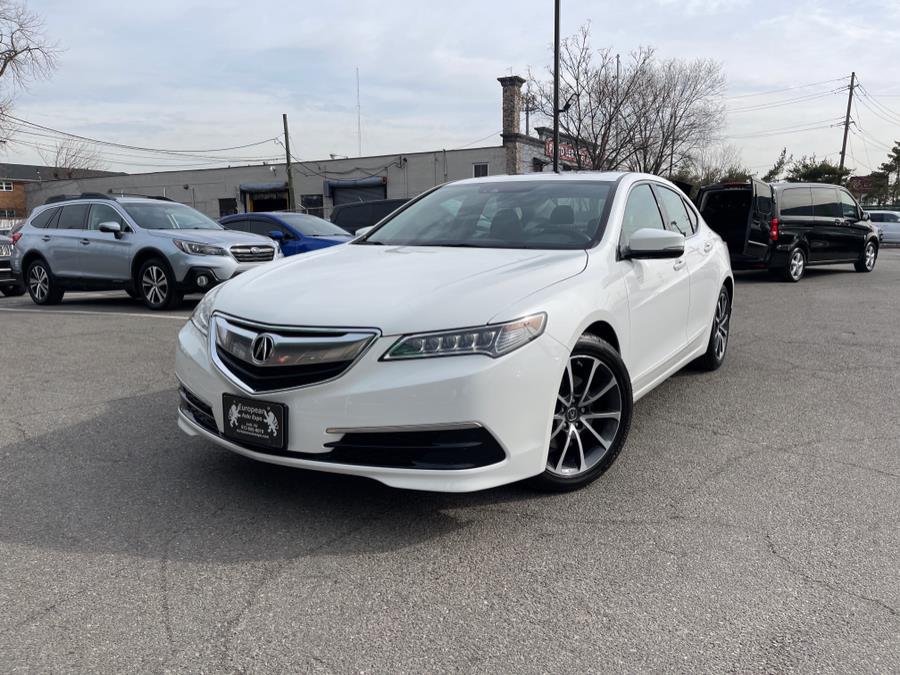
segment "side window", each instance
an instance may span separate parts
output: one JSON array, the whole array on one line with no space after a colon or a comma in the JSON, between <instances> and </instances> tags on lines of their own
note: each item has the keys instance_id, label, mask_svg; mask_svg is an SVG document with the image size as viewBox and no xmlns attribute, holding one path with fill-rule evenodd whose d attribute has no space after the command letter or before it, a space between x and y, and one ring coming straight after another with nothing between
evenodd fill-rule
<instances>
[{"instance_id":1,"label":"side window","mask_svg":"<svg viewBox=\"0 0 900 675\"><path fill-rule=\"evenodd\" d=\"M90 205L88 204L72 204L63 207L57 227L60 229L84 229L87 215Z\"/></svg>"},{"instance_id":2,"label":"side window","mask_svg":"<svg viewBox=\"0 0 900 675\"><path fill-rule=\"evenodd\" d=\"M59 213L59 208L50 208L52 209L47 209L41 212L32 219L31 224L33 227L43 229L49 227L51 222Z\"/></svg>"},{"instance_id":3,"label":"side window","mask_svg":"<svg viewBox=\"0 0 900 675\"><path fill-rule=\"evenodd\" d=\"M237 219L235 220L231 220L223 226L227 229L232 230L246 232L250 231L249 225L249 221L245 219Z\"/></svg>"},{"instance_id":4,"label":"side window","mask_svg":"<svg viewBox=\"0 0 900 675\"><path fill-rule=\"evenodd\" d=\"M813 216L813 212L811 192L809 188L790 188L783 191L780 199L781 203L780 214L783 217L809 217Z\"/></svg>"},{"instance_id":5,"label":"side window","mask_svg":"<svg viewBox=\"0 0 900 675\"><path fill-rule=\"evenodd\" d=\"M855 221L859 221L859 210L856 203L848 193L842 190L838 190L842 212L842 217L849 220Z\"/></svg>"},{"instance_id":6,"label":"side window","mask_svg":"<svg viewBox=\"0 0 900 675\"><path fill-rule=\"evenodd\" d=\"M767 219L773 210L773 198L771 188L767 185L759 183L755 183L756 191L755 207L758 214L762 219Z\"/></svg>"},{"instance_id":7,"label":"side window","mask_svg":"<svg viewBox=\"0 0 900 675\"><path fill-rule=\"evenodd\" d=\"M657 203L652 190L649 184L641 184L632 189L627 200L623 217L622 230L620 242L626 246L633 233L640 229L647 228L665 229Z\"/></svg>"},{"instance_id":8,"label":"side window","mask_svg":"<svg viewBox=\"0 0 900 675\"><path fill-rule=\"evenodd\" d=\"M668 188L661 186L656 186L656 191L664 211L668 220L669 229L679 232L687 237L693 234L693 230L689 216L680 195Z\"/></svg>"},{"instance_id":9,"label":"side window","mask_svg":"<svg viewBox=\"0 0 900 675\"><path fill-rule=\"evenodd\" d=\"M273 222L265 220L253 220L250 224L250 232L256 234L268 237L270 232L275 231L281 231L287 239L288 234L283 227Z\"/></svg>"},{"instance_id":10,"label":"side window","mask_svg":"<svg viewBox=\"0 0 900 675\"><path fill-rule=\"evenodd\" d=\"M834 219L838 218L842 218L841 206L837 195L838 191L834 188L818 187L811 188L813 205L813 215L817 217Z\"/></svg>"},{"instance_id":11,"label":"side window","mask_svg":"<svg viewBox=\"0 0 900 675\"><path fill-rule=\"evenodd\" d=\"M113 207L103 204L94 204L91 208L87 229L90 230L98 230L101 223L114 222L119 224L124 228L126 224L121 215Z\"/></svg>"}]
</instances>

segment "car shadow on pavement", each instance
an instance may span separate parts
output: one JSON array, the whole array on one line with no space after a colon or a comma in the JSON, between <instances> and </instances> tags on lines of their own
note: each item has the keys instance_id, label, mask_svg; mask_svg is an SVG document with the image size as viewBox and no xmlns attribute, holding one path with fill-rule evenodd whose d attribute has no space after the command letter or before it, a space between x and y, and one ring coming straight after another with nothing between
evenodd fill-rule
<instances>
[{"instance_id":1,"label":"car shadow on pavement","mask_svg":"<svg viewBox=\"0 0 900 675\"><path fill-rule=\"evenodd\" d=\"M738 285L747 284L761 284L794 285L793 283L785 281L778 276L770 273L766 270L742 270L734 272L735 281ZM806 269L803 279L798 283L802 285L805 281L817 278L829 277L833 275L846 274L852 275L857 273L853 270L852 266L842 265L833 267L823 266L814 266Z\"/></svg>"},{"instance_id":2,"label":"car shadow on pavement","mask_svg":"<svg viewBox=\"0 0 900 675\"><path fill-rule=\"evenodd\" d=\"M90 554L106 553L178 560L230 562L285 559L313 555L383 552L413 546L468 525L446 511L519 500L549 498L517 486L461 495L410 492L389 488L372 480L301 470L256 462L231 453L201 439L188 438L177 429L175 418L177 393L172 390L112 402L103 413L87 421L2 447L5 486L0 492L0 542Z\"/></svg>"}]
</instances>

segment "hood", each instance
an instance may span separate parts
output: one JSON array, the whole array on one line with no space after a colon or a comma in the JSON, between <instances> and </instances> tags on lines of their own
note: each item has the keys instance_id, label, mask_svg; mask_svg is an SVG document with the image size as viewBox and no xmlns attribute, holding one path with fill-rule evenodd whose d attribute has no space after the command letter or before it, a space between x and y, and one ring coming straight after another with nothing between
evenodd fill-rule
<instances>
[{"instance_id":1,"label":"hood","mask_svg":"<svg viewBox=\"0 0 900 675\"><path fill-rule=\"evenodd\" d=\"M233 279L222 287L215 300L215 309L248 320L271 324L325 327L378 327L386 335L440 330L482 325L507 306L550 285L578 274L586 267L587 255L583 250L554 251L458 248L346 245L331 247L256 268Z\"/></svg>"},{"instance_id":2,"label":"hood","mask_svg":"<svg viewBox=\"0 0 900 675\"><path fill-rule=\"evenodd\" d=\"M183 229L155 230L145 229L144 232L153 236L170 239L178 239L200 243L227 246L238 244L259 245L275 245L274 241L268 237L234 230L199 230Z\"/></svg>"}]
</instances>

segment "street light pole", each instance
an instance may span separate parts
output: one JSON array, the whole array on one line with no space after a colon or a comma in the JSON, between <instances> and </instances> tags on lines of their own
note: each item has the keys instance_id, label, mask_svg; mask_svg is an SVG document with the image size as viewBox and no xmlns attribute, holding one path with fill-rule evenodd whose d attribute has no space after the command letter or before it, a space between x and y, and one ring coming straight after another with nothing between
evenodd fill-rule
<instances>
[{"instance_id":1,"label":"street light pole","mask_svg":"<svg viewBox=\"0 0 900 675\"><path fill-rule=\"evenodd\" d=\"M553 94L554 104L553 127L553 171L559 174L559 116L560 112L559 99L559 79L560 57L560 0L555 0L554 23L554 75Z\"/></svg>"}]
</instances>

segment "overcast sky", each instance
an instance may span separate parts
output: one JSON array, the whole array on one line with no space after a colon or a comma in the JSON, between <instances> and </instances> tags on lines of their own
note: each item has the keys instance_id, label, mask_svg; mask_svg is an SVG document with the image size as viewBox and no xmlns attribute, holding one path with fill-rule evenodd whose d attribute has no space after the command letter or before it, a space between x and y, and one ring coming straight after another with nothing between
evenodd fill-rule
<instances>
[{"instance_id":1,"label":"overcast sky","mask_svg":"<svg viewBox=\"0 0 900 675\"><path fill-rule=\"evenodd\" d=\"M326 159L330 153L357 154L355 67L360 69L363 155L384 154L459 147L481 139L478 145L500 144L500 75L542 70L551 59L553 0L522 0L515 2L405 0L312 2L155 0L151 2L99 0L31 0L28 5L46 17L47 31L64 48L56 74L17 98L15 113L28 120L78 134L140 146L186 149L222 148L274 137L281 132L281 112L289 113L294 154L303 159ZM862 98L853 115L865 136L852 135L848 164L863 173L885 160L885 145L900 137L900 7L898 0L791 1L761 0L562 0L564 36L590 20L596 48L608 46L624 55L641 45L653 45L661 58L711 57L723 63L730 97L845 77L854 69L875 100ZM747 165L763 172L786 144L790 153L837 157L842 137L839 127L782 135L758 135L791 127L836 123L846 108L846 92L764 110L737 110L832 90L841 81L769 95L730 98L727 134ZM130 171L157 169L172 160L129 157L125 150L107 151L106 168ZM41 161L34 151L20 144L9 144L5 161ZM283 149L272 143L240 152L247 157L277 156ZM20 136L19 141L48 142L39 138Z\"/></svg>"}]
</instances>

